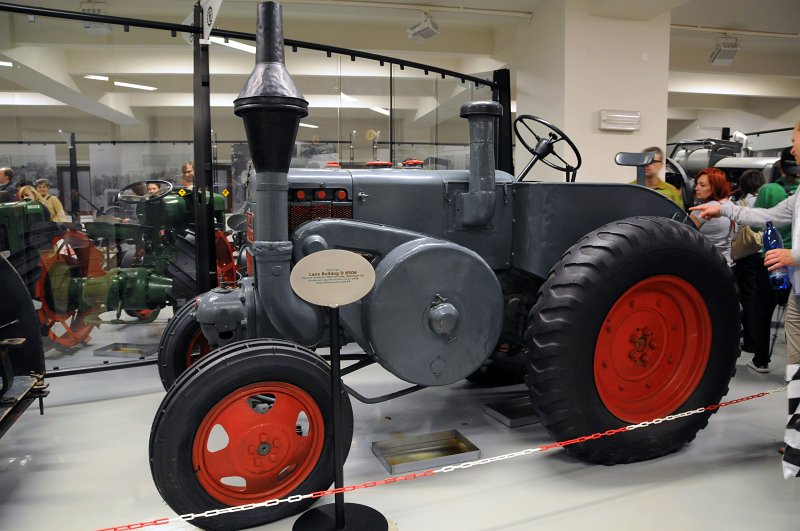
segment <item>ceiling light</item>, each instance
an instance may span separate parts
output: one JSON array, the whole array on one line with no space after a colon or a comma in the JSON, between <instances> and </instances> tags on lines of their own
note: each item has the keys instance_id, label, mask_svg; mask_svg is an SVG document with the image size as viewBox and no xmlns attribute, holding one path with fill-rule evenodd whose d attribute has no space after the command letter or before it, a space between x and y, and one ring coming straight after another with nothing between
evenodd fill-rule
<instances>
[{"instance_id":1,"label":"ceiling light","mask_svg":"<svg viewBox=\"0 0 800 531\"><path fill-rule=\"evenodd\" d=\"M721 66L726 66L731 64L740 50L739 40L736 37L725 34L717 40L716 47L709 57L709 61L712 65Z\"/></svg>"},{"instance_id":2,"label":"ceiling light","mask_svg":"<svg viewBox=\"0 0 800 531\"><path fill-rule=\"evenodd\" d=\"M208 38L211 42L243 51L253 54L257 53L256 52L256 47L251 45L232 40L219 37L212 37Z\"/></svg>"},{"instance_id":3,"label":"ceiling light","mask_svg":"<svg viewBox=\"0 0 800 531\"><path fill-rule=\"evenodd\" d=\"M438 27L428 13L423 12L421 22L411 27L407 31L408 38L417 42L421 42L431 38L438 34Z\"/></svg>"},{"instance_id":4,"label":"ceiling light","mask_svg":"<svg viewBox=\"0 0 800 531\"><path fill-rule=\"evenodd\" d=\"M85 75L84 78L86 79L102 81L108 81L109 77L108 76L96 75Z\"/></svg>"},{"instance_id":5,"label":"ceiling light","mask_svg":"<svg viewBox=\"0 0 800 531\"><path fill-rule=\"evenodd\" d=\"M0 61L0 66L11 67L13 66L13 63L8 61Z\"/></svg>"},{"instance_id":6,"label":"ceiling light","mask_svg":"<svg viewBox=\"0 0 800 531\"><path fill-rule=\"evenodd\" d=\"M390 115L390 111L386 109L378 107L370 107L370 111L371 110L378 113L389 116Z\"/></svg>"},{"instance_id":7,"label":"ceiling light","mask_svg":"<svg viewBox=\"0 0 800 531\"><path fill-rule=\"evenodd\" d=\"M131 88L142 90L151 91L157 90L157 88L155 87L143 85L117 81L112 82L115 86Z\"/></svg>"},{"instance_id":8,"label":"ceiling light","mask_svg":"<svg viewBox=\"0 0 800 531\"><path fill-rule=\"evenodd\" d=\"M300 125L298 126L302 127L316 129L320 127L317 125L302 123L302 122L298 124Z\"/></svg>"}]
</instances>

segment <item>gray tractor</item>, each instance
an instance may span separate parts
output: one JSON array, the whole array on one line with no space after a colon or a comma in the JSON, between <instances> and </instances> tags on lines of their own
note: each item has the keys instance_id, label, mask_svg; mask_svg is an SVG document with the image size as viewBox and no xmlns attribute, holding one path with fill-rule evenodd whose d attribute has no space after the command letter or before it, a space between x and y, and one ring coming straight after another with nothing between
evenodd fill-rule
<instances>
[{"instance_id":1,"label":"gray tractor","mask_svg":"<svg viewBox=\"0 0 800 531\"><path fill-rule=\"evenodd\" d=\"M369 398L346 386L341 396L347 454L354 429L350 396L370 404L431 386L447 385L466 378L485 384L528 383L532 405L554 440L568 440L716 403L725 395L739 352L739 306L733 275L719 252L686 221L686 213L654 191L636 185L532 182L494 169L494 137L500 106L492 101L463 104L460 114L470 122L470 170L381 169L288 171L298 125L308 106L284 67L280 7L268 1L258 6L256 67L235 102L235 113L243 118L255 170L248 188L250 245L255 271L235 288L215 288L178 312L164 330L159 355L161 375L168 390L154 421L150 438L151 474L165 501L179 514L240 505L323 490L333 482L332 393L329 364L314 349L327 346L331 323L323 309L305 302L292 291L289 272L302 257L325 249L345 249L366 257L375 268L375 287L360 301L341 307L341 343L355 343L365 352L344 374L375 362L411 386L405 391ZM566 447L568 454L587 462L611 465L651 459L680 449L706 425L711 411ZM573 175L580 163L579 151L564 133L537 117L520 116L513 127L534 158L521 176L539 161ZM267 523L300 512L314 501L305 501L196 519L192 522L206 529L238 529Z\"/></svg>"}]
</instances>

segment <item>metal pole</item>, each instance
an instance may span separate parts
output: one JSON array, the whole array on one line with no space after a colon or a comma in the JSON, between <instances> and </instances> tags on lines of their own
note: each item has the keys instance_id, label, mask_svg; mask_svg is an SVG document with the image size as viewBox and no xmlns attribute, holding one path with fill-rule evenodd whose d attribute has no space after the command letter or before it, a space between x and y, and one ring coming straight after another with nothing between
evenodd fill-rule
<instances>
[{"instance_id":1,"label":"metal pole","mask_svg":"<svg viewBox=\"0 0 800 531\"><path fill-rule=\"evenodd\" d=\"M75 223L80 223L80 203L79 186L75 137L75 133L70 133L68 150L69 154L70 182L70 200L72 220Z\"/></svg>"},{"instance_id":2,"label":"metal pole","mask_svg":"<svg viewBox=\"0 0 800 531\"><path fill-rule=\"evenodd\" d=\"M194 33L193 38L194 68L193 84L194 100L194 151L195 185L193 196L195 211L195 225L196 229L195 240L196 276L197 294L203 293L217 286L215 249L214 240L213 179L211 159L210 80L208 44L201 44L202 33ZM194 25L201 28L203 11L199 2L194 6Z\"/></svg>"},{"instance_id":3,"label":"metal pole","mask_svg":"<svg viewBox=\"0 0 800 531\"><path fill-rule=\"evenodd\" d=\"M341 382L340 359L339 330L339 307L332 307L330 311L330 350L331 384L333 399L333 430L334 452L334 484L337 489L342 489L343 485L343 460L340 430L342 425L341 414ZM335 530L341 530L346 528L344 494L340 492L335 495Z\"/></svg>"}]
</instances>

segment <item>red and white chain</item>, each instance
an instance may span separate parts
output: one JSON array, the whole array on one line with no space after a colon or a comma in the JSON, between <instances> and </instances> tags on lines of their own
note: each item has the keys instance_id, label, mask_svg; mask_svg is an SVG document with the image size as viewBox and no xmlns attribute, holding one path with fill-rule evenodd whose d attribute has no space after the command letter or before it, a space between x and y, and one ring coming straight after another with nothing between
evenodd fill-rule
<instances>
[{"instance_id":1,"label":"red and white chain","mask_svg":"<svg viewBox=\"0 0 800 531\"><path fill-rule=\"evenodd\" d=\"M400 482L413 480L423 477L431 477L435 475L497 462L576 444L671 421L770 395L785 390L785 386L779 388L716 404L652 420L568 440L553 443L506 454L423 471L400 476L390 477L377 481L373 481L301 495L295 495L280 499L274 499L261 502L210 510L200 513L189 513L170 518L161 518L150 521L102 529L98 531L126 531L183 521L188 521L265 507L274 507L282 503L294 503L311 498L312 499Z\"/></svg>"}]
</instances>

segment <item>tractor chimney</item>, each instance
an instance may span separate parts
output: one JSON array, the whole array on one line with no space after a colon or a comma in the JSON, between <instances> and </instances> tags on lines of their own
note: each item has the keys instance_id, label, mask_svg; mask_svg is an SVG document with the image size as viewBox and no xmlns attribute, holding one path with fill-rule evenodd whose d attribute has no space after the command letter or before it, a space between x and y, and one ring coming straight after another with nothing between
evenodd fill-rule
<instances>
[{"instance_id":1,"label":"tractor chimney","mask_svg":"<svg viewBox=\"0 0 800 531\"><path fill-rule=\"evenodd\" d=\"M308 114L308 103L295 85L285 66L281 6L273 2L258 3L256 41L256 66L234 103L234 113L243 119L255 174L249 181L254 185L247 205L254 215L252 252L255 261L259 300L264 313L281 337L308 346L313 346L322 335L323 321L321 309L313 306L301 299L292 291L289 279L291 267L292 246L288 232L288 173L300 120Z\"/></svg>"},{"instance_id":2,"label":"tractor chimney","mask_svg":"<svg viewBox=\"0 0 800 531\"><path fill-rule=\"evenodd\" d=\"M488 225L494 215L495 203L495 164L494 149L495 127L498 118L502 113L502 108L499 103L492 101L470 102L461 105L460 116L468 119L470 134L470 170L468 192L459 196L462 226L477 227Z\"/></svg>"},{"instance_id":3,"label":"tractor chimney","mask_svg":"<svg viewBox=\"0 0 800 531\"><path fill-rule=\"evenodd\" d=\"M290 164L300 120L308 114L308 103L297 88L285 67L281 7L272 1L258 4L257 21L256 65L234 104L234 113L243 119L252 160L256 172L255 213L258 220L254 235L256 240L271 241L288 240L287 201L288 181L287 174Z\"/></svg>"}]
</instances>

